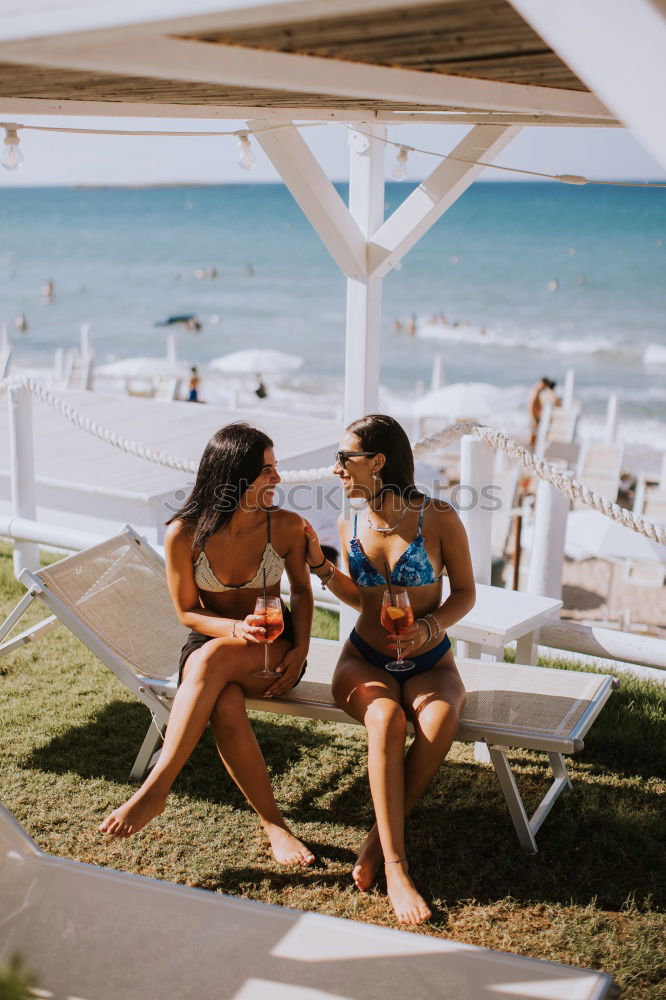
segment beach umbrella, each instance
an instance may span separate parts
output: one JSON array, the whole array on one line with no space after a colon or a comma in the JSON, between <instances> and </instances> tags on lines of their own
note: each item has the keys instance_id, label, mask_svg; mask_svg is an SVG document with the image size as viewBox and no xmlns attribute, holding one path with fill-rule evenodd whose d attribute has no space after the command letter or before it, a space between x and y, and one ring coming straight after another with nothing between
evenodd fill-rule
<instances>
[{"instance_id":1,"label":"beach umbrella","mask_svg":"<svg viewBox=\"0 0 666 1000\"><path fill-rule=\"evenodd\" d=\"M183 377L189 374L190 367L186 362L162 357L131 357L122 359L96 367L95 374L105 376L123 378L152 378L164 376L171 377Z\"/></svg>"},{"instance_id":2,"label":"beach umbrella","mask_svg":"<svg viewBox=\"0 0 666 1000\"><path fill-rule=\"evenodd\" d=\"M638 560L643 561L659 561L666 564L666 546L658 544L594 510L579 510L570 512L568 516L564 547L566 555L570 558L578 561L589 558Z\"/></svg>"},{"instance_id":3,"label":"beach umbrella","mask_svg":"<svg viewBox=\"0 0 666 1000\"><path fill-rule=\"evenodd\" d=\"M282 374L298 370L303 365L303 358L271 349L262 349L256 348L236 352L214 359L209 364L209 368L220 373L234 375Z\"/></svg>"},{"instance_id":4,"label":"beach umbrella","mask_svg":"<svg viewBox=\"0 0 666 1000\"><path fill-rule=\"evenodd\" d=\"M433 416L442 416L453 420L463 418L484 419L506 409L507 402L501 389L490 384L473 382L466 383L461 382L447 385L426 394L414 401L412 408L413 415L418 417Z\"/></svg>"}]
</instances>

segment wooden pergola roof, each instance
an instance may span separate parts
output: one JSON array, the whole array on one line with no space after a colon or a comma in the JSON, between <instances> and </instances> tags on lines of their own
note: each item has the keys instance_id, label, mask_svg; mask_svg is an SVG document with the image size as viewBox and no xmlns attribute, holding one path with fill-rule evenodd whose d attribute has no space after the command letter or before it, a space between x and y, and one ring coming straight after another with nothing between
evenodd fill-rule
<instances>
[{"instance_id":1,"label":"wooden pergola roof","mask_svg":"<svg viewBox=\"0 0 666 1000\"><path fill-rule=\"evenodd\" d=\"M161 7L179 10L179 16L157 20L154 0L118 0L112 19L96 18L82 0L52 0L54 31L40 34L38 25L45 8L36 3L32 21L13 31L0 12L0 111L114 114L168 114L178 110L196 117L215 107L218 117L254 117L266 110L274 116L370 119L379 115L462 114L472 123L484 115L525 116L526 120L557 124L614 124L614 117L507 0L441 0L437 3L389 0L314 0L255 4L202 1L209 14L178 0ZM155 16L141 19L141 8Z\"/></svg>"},{"instance_id":2,"label":"wooden pergola roof","mask_svg":"<svg viewBox=\"0 0 666 1000\"><path fill-rule=\"evenodd\" d=\"M506 0L457 0L447 3L425 4L419 7L391 9L244 28L198 32L187 37L203 42L233 45L425 72L444 73L474 78L583 91L589 90L510 5Z\"/></svg>"}]
</instances>

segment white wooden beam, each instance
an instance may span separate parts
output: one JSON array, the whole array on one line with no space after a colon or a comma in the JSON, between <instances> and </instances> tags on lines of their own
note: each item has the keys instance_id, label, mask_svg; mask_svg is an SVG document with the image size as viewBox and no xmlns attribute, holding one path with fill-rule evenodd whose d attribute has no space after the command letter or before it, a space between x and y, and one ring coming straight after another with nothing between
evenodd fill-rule
<instances>
[{"instance_id":1,"label":"white wooden beam","mask_svg":"<svg viewBox=\"0 0 666 1000\"><path fill-rule=\"evenodd\" d=\"M580 115L604 119L612 117L596 97L586 93L368 65L323 58L187 40L125 29L29 41L0 44L0 61L184 81L311 94L324 94L349 100L389 100L397 103L465 109Z\"/></svg>"},{"instance_id":2,"label":"white wooden beam","mask_svg":"<svg viewBox=\"0 0 666 1000\"><path fill-rule=\"evenodd\" d=\"M13 119L25 115L89 116L115 118L153 118L231 120L262 118L270 121L363 123L460 125L489 124L516 124L537 126L601 128L622 127L617 121L562 116L474 111L457 112L381 111L312 107L255 107L227 105L178 104L90 100L71 100L0 97L0 116Z\"/></svg>"},{"instance_id":3,"label":"white wooden beam","mask_svg":"<svg viewBox=\"0 0 666 1000\"><path fill-rule=\"evenodd\" d=\"M349 277L360 278L365 277L367 266L366 240L340 196L296 128L292 127L256 133L255 138L275 167L286 185L342 271ZM247 121L249 129L264 128L270 123L260 120Z\"/></svg>"},{"instance_id":4,"label":"white wooden beam","mask_svg":"<svg viewBox=\"0 0 666 1000\"><path fill-rule=\"evenodd\" d=\"M511 4L551 47L635 135L647 151L666 169L666 7L655 0L625 0L621 2L604 0L510 0Z\"/></svg>"},{"instance_id":5,"label":"white wooden beam","mask_svg":"<svg viewBox=\"0 0 666 1000\"><path fill-rule=\"evenodd\" d=\"M392 214L372 237L368 253L368 272L374 276L384 276L467 189L486 167L471 163L448 159L442 162L406 199ZM481 159L491 163L521 130L520 126L476 125L455 148L451 155L469 161Z\"/></svg>"}]
</instances>

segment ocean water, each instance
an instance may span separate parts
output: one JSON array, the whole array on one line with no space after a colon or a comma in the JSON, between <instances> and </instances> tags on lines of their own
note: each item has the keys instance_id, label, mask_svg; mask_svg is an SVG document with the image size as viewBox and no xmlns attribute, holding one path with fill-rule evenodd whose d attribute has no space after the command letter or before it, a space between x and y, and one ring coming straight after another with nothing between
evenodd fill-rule
<instances>
[{"instance_id":1,"label":"ocean water","mask_svg":"<svg viewBox=\"0 0 666 1000\"><path fill-rule=\"evenodd\" d=\"M484 381L518 392L545 374L562 382L567 367L576 369L576 390L590 419L601 419L609 393L618 392L624 429L638 441L666 446L666 192L658 189L565 186L545 183L479 183L467 192L384 281L381 380L388 390L408 399L429 381L434 355L443 354L447 381ZM202 333L179 335L179 354L196 363L248 346L273 347L304 357L299 386L340 385L344 365L345 281L289 193L280 184L138 189L0 189L0 321L6 320L14 343L14 365L51 365L55 347L78 345L80 324L89 323L98 360L141 354L164 355L165 331L154 323L172 314L195 312L203 322ZM387 214L410 192L409 184L387 184ZM55 299L47 304L40 291L47 280L55 282ZM13 320L25 313L29 330L18 334ZM196 278L200 268L216 268L217 278ZM414 317L415 337L404 332L408 317Z\"/></svg>"}]
</instances>

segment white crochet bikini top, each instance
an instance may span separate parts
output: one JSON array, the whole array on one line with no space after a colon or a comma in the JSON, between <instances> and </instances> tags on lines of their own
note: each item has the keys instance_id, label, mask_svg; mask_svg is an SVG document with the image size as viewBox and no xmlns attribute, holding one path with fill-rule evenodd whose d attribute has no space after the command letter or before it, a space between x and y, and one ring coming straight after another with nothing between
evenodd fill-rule
<instances>
[{"instance_id":1,"label":"white crochet bikini top","mask_svg":"<svg viewBox=\"0 0 666 1000\"><path fill-rule=\"evenodd\" d=\"M215 575L203 549L194 563L194 577L196 585L203 590L214 592L221 592L240 589L261 589L264 584L264 570L267 588L280 582L285 564L285 559L279 555L273 547L270 540L270 512L267 510L267 541L260 564L254 577L249 581L240 585L225 585Z\"/></svg>"}]
</instances>

